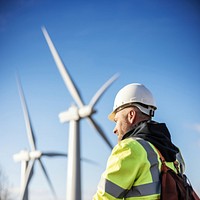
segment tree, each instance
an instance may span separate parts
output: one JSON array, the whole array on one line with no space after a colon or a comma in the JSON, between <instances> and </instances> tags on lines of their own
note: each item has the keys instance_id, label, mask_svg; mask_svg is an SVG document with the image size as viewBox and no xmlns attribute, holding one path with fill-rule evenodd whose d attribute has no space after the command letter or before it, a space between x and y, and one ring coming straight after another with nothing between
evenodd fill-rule
<instances>
[{"instance_id":1,"label":"tree","mask_svg":"<svg viewBox=\"0 0 200 200\"><path fill-rule=\"evenodd\" d=\"M9 187L8 179L3 171L1 167L0 168L0 200L12 200L11 195L8 189Z\"/></svg>"}]
</instances>

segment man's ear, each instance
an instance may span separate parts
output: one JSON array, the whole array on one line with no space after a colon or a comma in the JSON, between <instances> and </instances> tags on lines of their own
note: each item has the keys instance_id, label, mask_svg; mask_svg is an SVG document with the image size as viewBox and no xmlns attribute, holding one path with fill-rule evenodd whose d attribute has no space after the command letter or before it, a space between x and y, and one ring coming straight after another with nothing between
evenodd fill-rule
<instances>
[{"instance_id":1,"label":"man's ear","mask_svg":"<svg viewBox=\"0 0 200 200\"><path fill-rule=\"evenodd\" d=\"M136 116L136 112L133 108L131 111L130 109L129 115L129 119L132 124L134 123Z\"/></svg>"}]
</instances>

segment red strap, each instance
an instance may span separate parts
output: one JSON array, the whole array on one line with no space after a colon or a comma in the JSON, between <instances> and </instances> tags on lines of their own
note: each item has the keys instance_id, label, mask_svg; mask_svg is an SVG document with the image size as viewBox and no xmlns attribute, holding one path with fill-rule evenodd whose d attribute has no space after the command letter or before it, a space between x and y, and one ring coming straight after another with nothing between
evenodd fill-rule
<instances>
[{"instance_id":1,"label":"red strap","mask_svg":"<svg viewBox=\"0 0 200 200\"><path fill-rule=\"evenodd\" d=\"M162 155L160 151L155 147L155 148L157 151L160 157L160 159L163 165L166 165L166 161L164 157ZM179 163L176 161L173 162L175 167L177 171L178 174L179 172Z\"/></svg>"}]
</instances>

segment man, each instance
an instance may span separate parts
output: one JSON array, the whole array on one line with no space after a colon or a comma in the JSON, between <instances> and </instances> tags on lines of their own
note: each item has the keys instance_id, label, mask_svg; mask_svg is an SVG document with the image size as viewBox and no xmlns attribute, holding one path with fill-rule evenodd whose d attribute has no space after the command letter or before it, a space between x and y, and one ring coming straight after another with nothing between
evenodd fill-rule
<instances>
[{"instance_id":1,"label":"man","mask_svg":"<svg viewBox=\"0 0 200 200\"><path fill-rule=\"evenodd\" d=\"M172 143L170 134L165 124L152 121L152 118L156 109L156 105L153 97L151 93L143 84L133 83L122 88L117 94L115 98L113 110L109 116L110 120L114 121L116 125L113 131L118 136L118 143L114 148L108 160L106 170L102 175L100 183L99 182L97 193L94 195L93 200L104 200L125 199L129 200L142 199L160 199L160 172L161 164L157 150L158 149L164 157L167 162L167 165L175 171L176 169L173 162L177 160L182 171L184 170L184 163L178 148Z\"/></svg>"}]
</instances>

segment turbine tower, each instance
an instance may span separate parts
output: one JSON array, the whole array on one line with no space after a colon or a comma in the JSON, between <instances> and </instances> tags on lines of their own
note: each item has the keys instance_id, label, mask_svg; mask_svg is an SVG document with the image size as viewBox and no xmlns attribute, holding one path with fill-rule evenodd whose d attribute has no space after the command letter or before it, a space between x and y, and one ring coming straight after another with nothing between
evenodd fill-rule
<instances>
[{"instance_id":1,"label":"turbine tower","mask_svg":"<svg viewBox=\"0 0 200 200\"><path fill-rule=\"evenodd\" d=\"M112 150L112 146L103 131L100 127L94 120L92 116L96 111L94 107L102 95L109 86L116 80L118 76L117 74L110 78L97 92L91 100L89 104L85 105L75 84L72 80L57 51L45 27L42 27L42 31L53 57L59 71L63 79L65 84L69 91L76 104L71 106L68 110L59 114L60 121L63 123L65 122L69 122L69 131L68 154L68 161L67 184L67 191L66 200L81 200L81 180L80 157L80 130L79 123L81 119L86 118L97 131L109 147Z\"/></svg>"},{"instance_id":2,"label":"turbine tower","mask_svg":"<svg viewBox=\"0 0 200 200\"><path fill-rule=\"evenodd\" d=\"M14 161L19 162L21 162L21 179L20 194L22 194L24 190L26 182L26 172L28 165L28 164L30 160L29 151L25 150L22 150L18 153L13 155L13 157ZM28 200L28 186L26 190L24 193L24 199L27 199Z\"/></svg>"},{"instance_id":3,"label":"turbine tower","mask_svg":"<svg viewBox=\"0 0 200 200\"><path fill-rule=\"evenodd\" d=\"M28 200L28 186L30 182L34 172L34 165L36 160L37 160L43 172L52 192L55 198L56 198L56 194L53 186L46 169L43 163L41 158L44 156L52 157L57 156L67 157L67 154L58 152L42 152L38 150L36 144L36 140L31 122L29 113L27 107L22 87L18 78L17 79L17 83L21 102L26 126L26 130L28 138L30 149L30 151L25 150L21 151L17 154L16 153L13 157L15 161L21 161L21 189L20 193L21 195L20 200Z\"/></svg>"}]
</instances>

